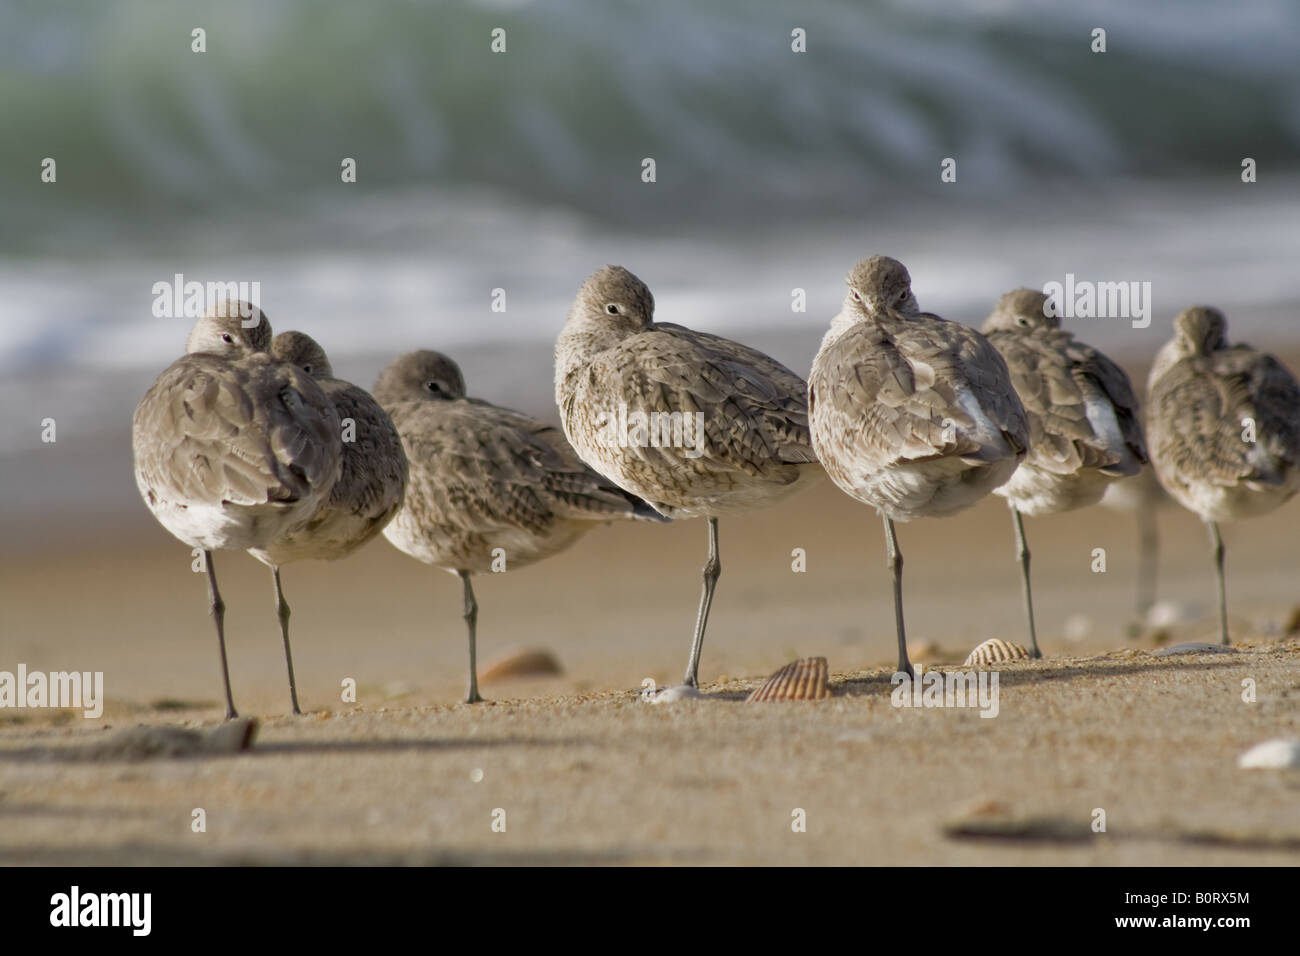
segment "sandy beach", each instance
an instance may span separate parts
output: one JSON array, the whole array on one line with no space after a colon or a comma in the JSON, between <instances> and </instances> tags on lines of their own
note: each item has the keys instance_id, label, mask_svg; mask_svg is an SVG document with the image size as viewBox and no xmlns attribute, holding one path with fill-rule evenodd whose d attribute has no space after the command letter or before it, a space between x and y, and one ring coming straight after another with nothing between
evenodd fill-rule
<instances>
[{"instance_id":1,"label":"sandy beach","mask_svg":"<svg viewBox=\"0 0 1300 956\"><path fill-rule=\"evenodd\" d=\"M1134 527L1130 516L1099 507L1028 522L1044 661L1002 664L997 718L969 709L901 709L890 706L893 622L879 521L826 482L768 512L721 522L723 570L701 669L705 699L653 705L640 700L641 682L678 683L686 660L706 534L702 521L598 528L570 551L534 567L480 579L480 661L518 647L548 649L563 665L560 676L483 682L488 705L464 706L465 645L455 578L425 568L379 540L344 562L289 565L283 579L293 615L298 686L307 717L291 719L268 571L244 554L218 555L236 705L261 723L251 752L133 760L113 748L114 735L139 725L203 728L220 724L220 681L202 577L191 572L189 553L139 510L123 529L78 548L7 555L0 573L5 668L103 670L107 703L98 721L67 710L9 710L0 715L0 863L904 863L1293 864L1300 860L1297 771L1237 769L1236 756L1258 742L1300 732L1300 638L1283 634L1295 606L1295 501L1269 519L1226 527L1234 653L1155 657L1159 645L1215 639L1211 569L1200 522L1175 508L1161 510L1161 598L1177 602L1191 619L1154 634L1133 624ZM990 498L960 517L901 525L911 649L924 666L958 665L982 639L1024 640L1010 522L1003 502ZM834 698L822 702L745 704L745 694L785 661L815 654L829 659ZM192 809L206 810L207 832L191 832ZM806 549L807 572L792 572L792 549ZM1097 547L1107 549L1106 573L1089 570ZM345 678L356 680L357 703L340 700ZM1106 810L1106 833L1090 831L1095 808ZM806 811L806 833L791 830L795 807ZM1242 702L1244 679L1255 681L1257 702ZM492 831L494 810L505 810L506 832Z\"/></svg>"},{"instance_id":2,"label":"sandy beach","mask_svg":"<svg viewBox=\"0 0 1300 956\"><path fill-rule=\"evenodd\" d=\"M602 400L643 379L682 409L723 409L758 473L806 462L797 400L813 377L820 416L851 406L816 452L829 466L893 444L925 470L924 432L1015 386L1094 430L1129 469L1127 396L1112 418L1086 381L1032 371L1013 386L992 356L952 349L977 364L971 386L953 386L951 355L922 341L905 373L873 375L898 341L863 340L862 359L813 359L839 309L866 322L919 309L977 329L1012 289L1061 290L1064 328L1122 365L1141 399L1153 360L1190 306L1222 310L1230 343L1256 346L1300 374L1300 3L1258 0L1247 11L1203 0L1165 12L1143 3L811 4L569 3L348 4L333 0L18 5L0 9L6 81L0 90L0 624L0 862L27 891L40 881L16 867L291 865L787 865L1243 867L1300 865L1300 768L1240 766L1258 744L1300 739L1300 495L1263 517L1222 523L1231 647L1219 647L1219 601L1207 527L1170 500L1157 507L1159 561L1153 614L1139 614L1139 516L1101 506L1026 520L1040 658L966 667L968 653L990 639L1030 644L1011 513L991 494L958 515L898 524L909 655L924 672L985 679L986 706L895 706L896 616L881 519L826 479L774 507L720 520L720 566L694 698L654 702L643 691L684 680L708 547L707 521L611 522L539 564L475 576L479 686L486 702L469 706L461 582L375 539L344 560L283 566L301 716L292 712L271 572L244 551L216 553L236 721L225 722L226 700L204 573L144 505L133 473L132 412L160 373L180 356L205 305L238 290L280 332L302 330L323 346L335 375L366 389L398 355L436 349L460 364L468 395L560 425L554 368L567 316L594 321L560 350L560 393L579 380L577 359L649 319L650 291L611 280L610 295L579 291L602 265L625 266L653 290L653 319L742 342L790 368L804 383L703 355L648 350L638 370L604 380ZM201 428L213 443L168 477L212 476L218 503L273 483L240 475L267 454L246 438L250 412L308 400L262 387ZM1242 442L1289 445L1290 389L1267 386L1262 406L1197 404L1189 382L1159 417L1176 436L1213 431L1228 458ZM221 925L333 930L339 919L284 919L311 881L280 880L287 894L197 893L184 883L226 878L202 869L159 880L158 913L193 941L192 902L236 901ZM1057 881L1016 873L1057 898L1027 906L1011 880L943 903L1038 916L1071 933L1120 904L1119 893L1083 916ZM12 705L17 673L102 675L101 708ZM778 668L824 657L831 695L814 701L747 701ZM429 924L423 872L413 906L380 895L367 913L337 881L343 913L361 929ZM435 443L439 463L471 462L475 484L441 498L476 516L484 476L522 470L483 455L477 418L464 456ZM147 433L163 461L200 394L164 389ZM332 462L332 436L275 428L271 443ZM914 304L896 271L860 290L854 264L879 254L906 264ZM1202 474L1269 480L1286 469L1258 453L1237 472L1199 455ZM912 425L881 411L917 384L935 386ZM903 880L891 920L936 904ZM1217 344L1218 320L1200 312L1188 350ZM1179 890L1119 869L1125 895ZM1016 445L1014 413L978 442ZM502 677L500 663L547 660L552 668ZM750 393L779 412L744 425ZM18 915L53 929L38 898ZM203 525L188 491L168 501Z\"/></svg>"}]
</instances>

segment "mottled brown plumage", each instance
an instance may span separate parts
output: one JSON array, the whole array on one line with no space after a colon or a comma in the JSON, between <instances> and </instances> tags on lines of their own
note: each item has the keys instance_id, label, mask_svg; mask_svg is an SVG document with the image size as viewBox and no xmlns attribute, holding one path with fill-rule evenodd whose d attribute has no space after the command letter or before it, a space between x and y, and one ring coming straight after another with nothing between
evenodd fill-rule
<instances>
[{"instance_id":1,"label":"mottled brown plumage","mask_svg":"<svg viewBox=\"0 0 1300 956\"><path fill-rule=\"evenodd\" d=\"M1245 345L1229 346L1226 341L1226 321L1219 311L1202 307L1185 311L1176 320L1174 338L1161 349L1149 385L1148 429L1158 476L1165 489L1183 506L1214 522L1269 512L1300 490L1300 390L1294 376L1272 356ZM1247 419L1253 423L1254 441L1246 440Z\"/></svg>"},{"instance_id":2,"label":"mottled brown plumage","mask_svg":"<svg viewBox=\"0 0 1300 956\"><path fill-rule=\"evenodd\" d=\"M305 523L286 532L266 547L251 552L266 564L277 565L300 559L334 560L352 553L376 536L400 508L407 480L407 462L397 430L378 402L366 391L335 376L324 350L306 334L293 331L278 334L273 341L272 354L282 361L303 370L315 380L334 407L340 421L340 435L350 440L342 440L342 464L338 480L333 485L329 496Z\"/></svg>"},{"instance_id":3,"label":"mottled brown plumage","mask_svg":"<svg viewBox=\"0 0 1300 956\"><path fill-rule=\"evenodd\" d=\"M584 461L622 488L650 502L659 511L674 518L708 517L711 555L704 571L704 589L685 681L690 687L697 684L699 653L720 565L717 555L717 517L763 508L806 486L821 475L810 441L805 382L762 352L718 336L654 320L654 298L642 280L620 266L606 266L583 282L556 345L556 398L566 436ZM625 426L640 415L652 423L645 437ZM663 416L679 416L680 432L668 436Z\"/></svg>"},{"instance_id":4,"label":"mottled brown plumage","mask_svg":"<svg viewBox=\"0 0 1300 956\"><path fill-rule=\"evenodd\" d=\"M469 702L479 699L474 668L476 607L468 579L471 573L524 567L565 549L598 524L613 519L664 520L645 503L623 491L582 463L557 429L517 412L466 396L463 377L455 363L442 354L424 350L398 358L382 372L373 393L395 423L409 460L410 477L404 505L383 533L393 545L422 562L458 573L464 584L471 653Z\"/></svg>"},{"instance_id":5,"label":"mottled brown plumage","mask_svg":"<svg viewBox=\"0 0 1300 956\"><path fill-rule=\"evenodd\" d=\"M1027 515L1050 514L1099 501L1109 479L1136 474L1147 460L1138 403L1127 375L1102 352L1073 338L1073 333L1060 328L1060 318L1043 314L1047 296L1029 288L1006 294L981 329L1006 361L1013 384L1027 414L1030 430L1030 453L1010 481L995 491ZM1050 475L1070 479L1069 484L1039 491L1033 482L1051 483Z\"/></svg>"},{"instance_id":6,"label":"mottled brown plumage","mask_svg":"<svg viewBox=\"0 0 1300 956\"><path fill-rule=\"evenodd\" d=\"M272 330L261 311L244 303L226 303L197 322L187 341L187 353L162 373L137 406L132 424L136 482L147 505L163 526L183 542L206 553L210 598L221 648L228 718L235 715L225 660L222 604L210 553L218 549L249 550L263 548L310 517L328 497L341 468L338 413L317 384L301 370L268 354Z\"/></svg>"},{"instance_id":7,"label":"mottled brown plumage","mask_svg":"<svg viewBox=\"0 0 1300 956\"><path fill-rule=\"evenodd\" d=\"M878 256L860 263L848 278L850 290L815 359L808 389L814 447L828 474L848 494L875 507L888 519L906 521L919 516L950 514L966 508L1008 479L1026 452L1029 432L1024 410L1012 387L1005 361L979 331L918 310L906 270L898 261Z\"/></svg>"},{"instance_id":8,"label":"mottled brown plumage","mask_svg":"<svg viewBox=\"0 0 1300 956\"><path fill-rule=\"evenodd\" d=\"M1280 506L1300 491L1300 386L1293 375L1273 357L1244 345L1228 346L1225 317L1216 308L1194 307L1176 317L1174 337L1159 351L1148 382L1147 430L1153 463L1163 488L1180 504L1202 517L1210 531L1219 585L1221 641L1228 644L1222 544L1217 525L1219 521L1264 514Z\"/></svg>"},{"instance_id":9,"label":"mottled brown plumage","mask_svg":"<svg viewBox=\"0 0 1300 956\"><path fill-rule=\"evenodd\" d=\"M809 408L814 449L830 477L847 494L876 508L884 521L894 592L900 671L912 672L907 655L901 592L901 558L893 523L927 515L949 515L967 507L1009 479L1025 455L1029 440L1029 427L1003 358L978 331L919 310L905 266L892 258L876 256L859 263L847 278L849 291L816 356L809 382Z\"/></svg>"},{"instance_id":10,"label":"mottled brown plumage","mask_svg":"<svg viewBox=\"0 0 1300 956\"><path fill-rule=\"evenodd\" d=\"M1009 481L994 490L1012 507L1032 654L1040 658L1032 604L1029 569L1030 553L1025 540L1022 515L1038 516L1066 511L1097 503L1112 480L1137 474L1147 459L1136 399L1126 373L1100 351L1074 339L1048 307L1049 299L1043 292L1022 288L1003 295L981 329L1006 361L1012 383L1026 411L1029 425L1029 453Z\"/></svg>"},{"instance_id":11,"label":"mottled brown plumage","mask_svg":"<svg viewBox=\"0 0 1300 956\"><path fill-rule=\"evenodd\" d=\"M759 351L721 337L653 319L654 299L642 282L622 267L606 267L585 282L556 345L556 397L567 436L584 460L613 481L672 517L709 517L746 511L784 496L816 472L808 427L805 383L793 372ZM620 405L632 413L703 413L703 454L684 446L613 446L604 439L608 420L620 414ZM611 306L625 311L610 315Z\"/></svg>"}]
</instances>

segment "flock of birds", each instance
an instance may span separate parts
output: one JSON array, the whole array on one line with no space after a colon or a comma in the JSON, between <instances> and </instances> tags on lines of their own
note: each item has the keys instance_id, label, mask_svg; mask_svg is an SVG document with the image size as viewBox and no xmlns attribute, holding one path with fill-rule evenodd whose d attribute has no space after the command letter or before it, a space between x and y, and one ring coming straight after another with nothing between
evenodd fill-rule
<instances>
[{"instance_id":1,"label":"flock of birds","mask_svg":"<svg viewBox=\"0 0 1300 956\"><path fill-rule=\"evenodd\" d=\"M858 264L847 277L848 293L813 362L808 382L761 352L719 336L654 320L654 299L646 285L624 267L606 266L583 282L555 347L555 395L564 430L469 396L458 365L438 351L402 355L382 371L372 393L335 378L323 348L300 331L275 336L261 311L246 303L227 302L196 322L183 356L162 373L134 411L133 444L137 484L148 507L170 533L204 554L211 610L218 638L228 717L235 717L223 634L224 610L211 555L218 550L247 550L272 570L294 714L299 712L280 568L293 560L344 558L380 533L407 555L460 576L469 646L468 702L477 702L475 573L523 566L557 553L607 520L708 519L708 555L684 684L695 688L709 612L720 571L718 518L768 506L828 474L837 487L882 515L893 589L899 670L911 673L904 625L901 554L894 522L957 513L991 492L1007 499L1014 523L1032 654L1038 657L1024 519L1099 502L1110 484L1151 465L1167 494L1206 521L1215 552L1222 643L1229 641L1219 521L1273 510L1300 490L1300 385L1275 358L1242 345L1228 346L1224 315L1200 306L1179 314L1148 379L1145 423L1129 379L1115 363L1062 328L1043 293L1021 288L1002 297L980 331L920 310L903 264L879 255ZM608 423L619 407L635 413L702 415L704 447L608 439Z\"/></svg>"}]
</instances>

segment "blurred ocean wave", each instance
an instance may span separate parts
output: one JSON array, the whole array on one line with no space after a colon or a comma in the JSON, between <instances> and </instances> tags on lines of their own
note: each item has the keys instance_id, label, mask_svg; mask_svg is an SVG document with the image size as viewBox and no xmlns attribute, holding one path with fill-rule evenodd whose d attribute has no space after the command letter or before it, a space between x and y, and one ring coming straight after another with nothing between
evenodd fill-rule
<instances>
[{"instance_id":1,"label":"blurred ocean wave","mask_svg":"<svg viewBox=\"0 0 1300 956\"><path fill-rule=\"evenodd\" d=\"M1292 0L1089 3L1086 12L1049 0L810 2L461 2L274 0L85 3L80 0L9 0L0 10L0 364L0 454L19 454L40 440L32 415L58 414L61 437L120 430L149 380L182 351L189 320L153 318L151 286L161 279L258 281L274 327L304 329L324 343L340 373L367 385L385 358L420 346L494 357L475 370L474 391L539 411L549 403L550 346L581 278L606 261L628 265L655 289L661 316L756 342L804 374L856 258L883 251L908 263L922 305L951 318L978 323L1001 291L1065 278L1153 282L1154 322L1144 331L1110 319L1072 325L1082 338L1138 361L1155 352L1178 308L1205 301L1227 309L1234 337L1287 349L1300 340L1300 5ZM939 157L958 157L958 184L939 183ZM1259 161L1259 183L1246 186L1238 178L1243 155ZM43 156L58 159L57 185L38 180ZM358 184L340 183L339 161L357 158ZM489 31L507 29L507 54L489 52ZM1090 53L1090 31L1106 28L1108 53ZM656 158L658 182L639 181L644 156ZM790 31L806 29L808 53L791 53ZM190 52L192 28L206 29L207 53ZM490 312L491 289L506 289L507 312ZM807 313L790 311L793 288L807 290Z\"/></svg>"},{"instance_id":2,"label":"blurred ocean wave","mask_svg":"<svg viewBox=\"0 0 1300 956\"><path fill-rule=\"evenodd\" d=\"M937 158L959 156L961 182L1013 191L1036 179L1195 175L1237 166L1246 146L1266 169L1295 168L1300 140L1300 5L1290 0L1089 3L1086 11L1048 0L857 3L658 0L655 4L569 0L530 3L301 0L88 4L79 0L27 1L0 5L0 115L6 120L0 162L10 207L1 241L20 248L38 240L30 226L47 218L32 155L58 158L62 199L146 214L179 203L205 209L268 197L277 203L337 185L340 158L355 156L365 188L417 183L488 188L626 223L690 213L752 220L782 206L811 213L866 208L881 191L938 188ZM657 189L634 189L645 156L658 161ZM507 29L507 53L489 52L489 31ZM1107 53L1090 52L1090 30L1107 29ZM792 54L790 32L806 29L808 53ZM206 29L207 53L189 49L193 27Z\"/></svg>"}]
</instances>

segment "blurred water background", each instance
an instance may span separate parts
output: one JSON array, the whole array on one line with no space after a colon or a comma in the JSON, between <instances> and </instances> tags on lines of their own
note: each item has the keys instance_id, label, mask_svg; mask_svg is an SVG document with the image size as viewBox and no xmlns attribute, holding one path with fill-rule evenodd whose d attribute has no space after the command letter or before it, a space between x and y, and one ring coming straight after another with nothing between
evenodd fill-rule
<instances>
[{"instance_id":1,"label":"blurred water background","mask_svg":"<svg viewBox=\"0 0 1300 956\"><path fill-rule=\"evenodd\" d=\"M606 261L628 265L655 290L661 317L750 341L805 374L854 260L881 251L907 263L922 307L977 324L1004 290L1066 278L1151 281L1154 319L1146 330L1112 318L1073 322L1078 335L1140 364L1167 338L1170 317L1194 301L1225 308L1235 337L1294 353L1300 340L1300 6L1294 0L1060 3L1049 0L978 0L964 3L714 0L495 2L232 0L223 4L7 0L0 7L0 500L7 531L30 540L54 508L105 520L131 505L129 422L134 404L160 369L182 352L190 319L152 316L155 281L257 281L272 326L307 330L328 349L338 374L366 385L393 354L424 346L461 358L472 393L550 416L551 345L581 279ZM57 420L58 446L39 453L43 418ZM957 159L957 183L940 183L942 158ZM1241 183L1242 158L1257 160L1259 182ZM57 183L40 182L42 158L57 159ZM357 183L340 182L342 158L356 158ZM1107 53L1091 52L1092 28L1107 30ZM641 182L642 158L654 157L658 182ZM489 50L494 27L506 29L506 53ZM806 30L807 53L791 52L792 29ZM791 311L792 289L807 290L807 312ZM206 30L206 53L191 52L193 28ZM506 312L490 311L493 288L506 290Z\"/></svg>"}]
</instances>

